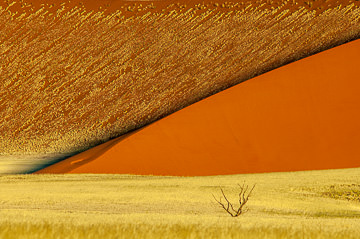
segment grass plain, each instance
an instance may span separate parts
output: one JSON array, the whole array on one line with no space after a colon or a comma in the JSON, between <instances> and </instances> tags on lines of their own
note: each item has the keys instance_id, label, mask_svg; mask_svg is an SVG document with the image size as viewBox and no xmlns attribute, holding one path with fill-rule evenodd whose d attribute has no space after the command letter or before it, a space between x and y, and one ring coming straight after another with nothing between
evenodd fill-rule
<instances>
[{"instance_id":1,"label":"grass plain","mask_svg":"<svg viewBox=\"0 0 360 239\"><path fill-rule=\"evenodd\" d=\"M313 238L357 238L360 234L360 168L349 169L234 175L221 176L183 177L86 174L68 175L8 175L0 177L0 238L153 238ZM212 194L220 198L220 185L230 200L235 203L239 187L244 182L250 185L257 183L254 191L247 204L248 211L237 218L230 217L213 199Z\"/></svg>"}]
</instances>

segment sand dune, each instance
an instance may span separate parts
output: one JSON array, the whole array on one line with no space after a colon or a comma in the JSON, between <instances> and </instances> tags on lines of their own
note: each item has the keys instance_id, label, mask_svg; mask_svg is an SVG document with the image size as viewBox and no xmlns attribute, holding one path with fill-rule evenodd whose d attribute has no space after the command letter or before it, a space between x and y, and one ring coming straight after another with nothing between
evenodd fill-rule
<instances>
[{"instance_id":1,"label":"sand dune","mask_svg":"<svg viewBox=\"0 0 360 239\"><path fill-rule=\"evenodd\" d=\"M321 169L355 167L360 167L360 110L360 79L358 67L360 63L360 39L301 60L277 69L240 84L187 107L132 134L106 143L42 170L37 173L110 173L172 175L209 175Z\"/></svg>"},{"instance_id":2,"label":"sand dune","mask_svg":"<svg viewBox=\"0 0 360 239\"><path fill-rule=\"evenodd\" d=\"M360 37L360 2L353 0L304 1L256 0L242 0L231 3L227 0L211 1L188 0L140 1L105 0L101 1L61 0L42 0L6 1L2 0L0 7L0 155L16 155L19 159L22 155L71 154L85 150L155 121L222 90L287 63Z\"/></svg>"}]
</instances>

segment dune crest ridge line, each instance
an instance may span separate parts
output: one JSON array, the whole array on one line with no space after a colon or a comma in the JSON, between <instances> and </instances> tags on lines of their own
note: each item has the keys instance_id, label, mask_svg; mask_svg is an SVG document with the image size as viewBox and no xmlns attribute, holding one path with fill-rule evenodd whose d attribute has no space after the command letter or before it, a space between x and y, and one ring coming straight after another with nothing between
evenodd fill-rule
<instances>
[{"instance_id":1,"label":"dune crest ridge line","mask_svg":"<svg viewBox=\"0 0 360 239\"><path fill-rule=\"evenodd\" d=\"M9 1L2 2L0 10L0 82L0 138L0 154L69 153L83 150L152 122L208 96L269 70L311 54L358 37L360 32L360 17L359 2L345 1L340 6L338 1L328 1L328 5L320 7L318 2L310 7L300 1L274 2L274 5L256 4L250 1L233 4L221 2L203 5L192 1L176 2L168 1L142 2L117 1L113 9L111 3L103 2L111 10L106 10L92 1L63 3L56 1L45 2L39 1L29 2L25 0L22 4Z\"/></svg>"},{"instance_id":2,"label":"dune crest ridge line","mask_svg":"<svg viewBox=\"0 0 360 239\"><path fill-rule=\"evenodd\" d=\"M214 95L185 108L156 122L109 147L105 143L81 154L84 159L81 164L70 164L78 159L77 155L39 171L38 173L110 173L193 176L198 175L212 175L307 170L359 167L360 117L359 107L360 103L360 84L358 70L360 50L360 40L356 40L276 69ZM101 155L94 158L92 153L94 149L104 151Z\"/></svg>"},{"instance_id":3,"label":"dune crest ridge line","mask_svg":"<svg viewBox=\"0 0 360 239\"><path fill-rule=\"evenodd\" d=\"M360 37L360 1L325 1L242 1L230 2L221 0L212 2L183 1L93 1L23 0L18 2L7 0L0 3L0 165L8 165L14 158L27 163L26 168L31 168L29 159L48 157L51 162L82 151L142 127L220 91L280 66ZM15 170L18 165L11 165Z\"/></svg>"}]
</instances>

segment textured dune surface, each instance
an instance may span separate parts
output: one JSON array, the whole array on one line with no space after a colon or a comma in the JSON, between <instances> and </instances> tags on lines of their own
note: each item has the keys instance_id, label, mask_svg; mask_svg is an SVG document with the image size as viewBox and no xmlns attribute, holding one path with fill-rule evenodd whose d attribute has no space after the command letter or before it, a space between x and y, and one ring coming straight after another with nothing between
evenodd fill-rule
<instances>
[{"instance_id":1,"label":"textured dune surface","mask_svg":"<svg viewBox=\"0 0 360 239\"><path fill-rule=\"evenodd\" d=\"M19 158L24 154L43 155L69 154L81 151L146 125L215 93L277 67L350 40L360 37L360 1L264 1L237 1L233 3L222 1L144 1L31 1L25 0L17 2L10 1L1 1L0 15L0 154L4 157L9 154ZM248 91L241 91L245 104L252 103L246 101ZM293 84L302 84L304 79L294 78L301 81ZM239 124L247 124L239 118ZM266 97L258 94L259 100Z\"/></svg>"},{"instance_id":2,"label":"textured dune surface","mask_svg":"<svg viewBox=\"0 0 360 239\"><path fill-rule=\"evenodd\" d=\"M212 175L280 171L288 171L356 167L360 167L360 110L360 80L358 67L360 63L360 39L287 65L235 86L185 108L138 131L113 140L39 171L39 173L114 173L168 175Z\"/></svg>"}]
</instances>

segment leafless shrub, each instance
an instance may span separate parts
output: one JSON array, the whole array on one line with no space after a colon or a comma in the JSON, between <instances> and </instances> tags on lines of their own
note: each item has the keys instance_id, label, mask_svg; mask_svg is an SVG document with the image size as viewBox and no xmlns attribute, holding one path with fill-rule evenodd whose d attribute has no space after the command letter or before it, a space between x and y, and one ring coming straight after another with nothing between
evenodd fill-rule
<instances>
[{"instance_id":1,"label":"leafless shrub","mask_svg":"<svg viewBox=\"0 0 360 239\"><path fill-rule=\"evenodd\" d=\"M255 183L253 186L249 192L248 193L249 187L249 186L244 184L242 185L239 184L240 190L238 197L239 196L238 202L239 200L239 207L236 209L235 209L233 204L228 200L222 188L220 187L224 200L225 198L226 203L223 203L221 200L221 196L219 200L213 195L214 198L217 203L229 214L233 217L237 217L243 213L245 204L246 204L252 192L255 187Z\"/></svg>"}]
</instances>

